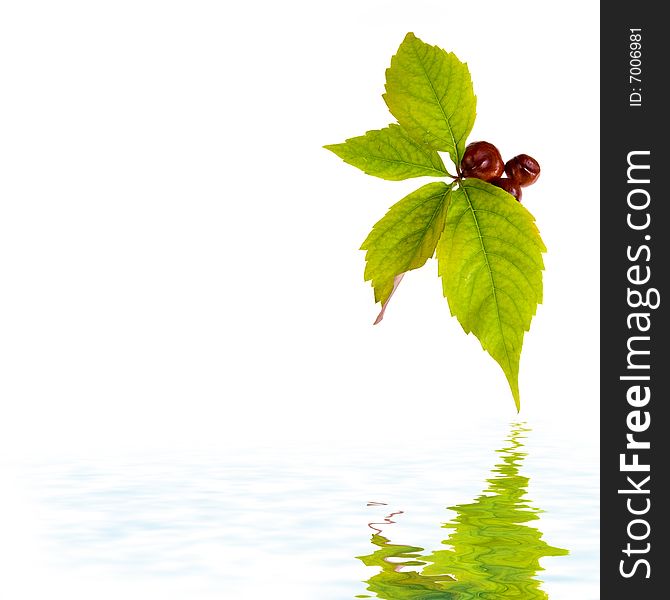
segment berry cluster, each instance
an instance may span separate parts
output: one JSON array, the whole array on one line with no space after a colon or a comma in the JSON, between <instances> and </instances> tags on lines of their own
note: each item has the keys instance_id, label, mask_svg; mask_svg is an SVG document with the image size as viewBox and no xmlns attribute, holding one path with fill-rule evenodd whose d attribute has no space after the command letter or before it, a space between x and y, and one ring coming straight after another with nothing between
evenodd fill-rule
<instances>
[{"instance_id":1,"label":"berry cluster","mask_svg":"<svg viewBox=\"0 0 670 600\"><path fill-rule=\"evenodd\" d=\"M520 154L504 163L500 153L494 144L484 141L472 142L467 146L460 165L460 176L466 178L475 178L483 180L503 189L520 201L522 194L521 188L531 185L538 179L540 172L539 163L533 158L526 154Z\"/></svg>"}]
</instances>

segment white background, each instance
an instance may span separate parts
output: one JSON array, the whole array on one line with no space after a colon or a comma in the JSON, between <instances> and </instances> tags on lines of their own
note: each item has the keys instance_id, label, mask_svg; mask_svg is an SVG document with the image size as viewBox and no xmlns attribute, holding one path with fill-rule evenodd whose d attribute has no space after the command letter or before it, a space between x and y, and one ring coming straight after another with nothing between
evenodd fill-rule
<instances>
[{"instance_id":1,"label":"white background","mask_svg":"<svg viewBox=\"0 0 670 600\"><path fill-rule=\"evenodd\" d=\"M0 17L0 283L1 448L3 456L31 456L216 445L264 439L342 438L363 436L371 421L390 434L437 434L459 422L473 427L480 415L509 420L516 411L501 369L449 314L433 261L405 278L381 325L371 326L377 312L370 286L363 282L364 255L357 247L390 205L428 179L388 182L366 176L321 147L393 121L382 99L385 68L407 31L456 53L470 68L478 100L478 116L471 138L497 143L505 159L524 151L542 162L542 179L525 193L524 203L535 216L547 247L544 301L525 340L520 373L522 419L541 419L597 435L598 397L598 3L567 2L560 5L448 2L227 3L219 2L4 2Z\"/></svg>"},{"instance_id":2,"label":"white background","mask_svg":"<svg viewBox=\"0 0 670 600\"><path fill-rule=\"evenodd\" d=\"M369 230L391 204L428 180L388 182L365 175L322 148L393 121L382 99L385 68L407 32L452 51L469 65L478 99L478 116L471 138L495 142L505 159L525 151L542 164L541 180L524 193L524 204L535 216L546 245L545 299L525 340L520 371L521 419L552 445L565 448L564 461L596 463L598 446L599 174L598 3L375 1L229 3L220 1L23 2L2 2L0 17L0 463L111 456L169 450L204 450L265 444L346 444L374 437L404 439L409 446L426 438L448 437L455 430L476 436L483 418L506 425L518 416L502 370L448 313L434 261L406 276L380 325L372 325L377 312L371 287L363 281L364 255L358 249ZM31 553L33 518L10 482L15 465L2 480L4 559Z\"/></svg>"}]
</instances>

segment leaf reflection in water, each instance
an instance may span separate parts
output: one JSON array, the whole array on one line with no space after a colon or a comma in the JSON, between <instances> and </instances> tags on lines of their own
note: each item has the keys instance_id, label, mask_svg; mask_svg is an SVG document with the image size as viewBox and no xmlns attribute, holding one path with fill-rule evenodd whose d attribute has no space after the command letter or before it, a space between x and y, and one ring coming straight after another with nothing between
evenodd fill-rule
<instances>
[{"instance_id":1,"label":"leaf reflection in water","mask_svg":"<svg viewBox=\"0 0 670 600\"><path fill-rule=\"evenodd\" d=\"M525 456L522 441L529 429L522 424L515 424L503 448L497 450L502 460L492 470L493 476L487 480L488 486L473 502L449 507L458 516L442 526L451 533L443 543L446 547L430 553L419 547L391 543L382 533L382 527L395 522L391 519L403 511L392 512L380 523L368 524L375 532L370 540L378 549L369 555L358 557L365 565L377 567L382 570L367 580L367 589L381 599L394 600L456 600L513 598L527 600L545 600L549 597L541 588L537 573L542 570L540 559L547 556L559 556L568 554L567 550L548 545L542 538L542 532L526 523L539 519L540 510L531 506L525 496L529 479L519 473ZM372 597L361 593L358 598Z\"/></svg>"}]
</instances>

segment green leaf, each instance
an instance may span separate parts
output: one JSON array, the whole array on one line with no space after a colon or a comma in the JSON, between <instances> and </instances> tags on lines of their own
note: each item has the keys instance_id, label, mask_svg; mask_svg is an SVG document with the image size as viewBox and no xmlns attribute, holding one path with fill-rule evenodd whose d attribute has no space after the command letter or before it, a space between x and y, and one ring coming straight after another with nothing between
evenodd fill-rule
<instances>
[{"instance_id":1,"label":"green leaf","mask_svg":"<svg viewBox=\"0 0 670 600\"><path fill-rule=\"evenodd\" d=\"M437 248L438 270L452 315L456 316L466 332L473 332L484 348L500 365L507 378L518 410L520 406L518 382L519 362L524 334L528 329L537 306L542 300L542 254L546 250L531 214L508 193L493 185L476 179L464 179L452 193L444 231Z\"/></svg>"},{"instance_id":2,"label":"green leaf","mask_svg":"<svg viewBox=\"0 0 670 600\"><path fill-rule=\"evenodd\" d=\"M386 72L386 91L384 99L389 109L403 128L415 139L433 149L449 153L455 165L459 165L465 148L465 142L473 126L476 114L476 100L468 67L454 55L438 47L426 44L410 32L405 37Z\"/></svg>"},{"instance_id":3,"label":"green leaf","mask_svg":"<svg viewBox=\"0 0 670 600\"><path fill-rule=\"evenodd\" d=\"M324 146L346 162L362 170L368 174L388 180L401 180L422 176L445 177L447 173L441 158L437 152L415 141L398 124L392 124L383 129L368 131L365 135L347 139L344 143Z\"/></svg>"},{"instance_id":4,"label":"green leaf","mask_svg":"<svg viewBox=\"0 0 670 600\"><path fill-rule=\"evenodd\" d=\"M423 186L394 204L380 221L376 223L361 247L366 253L365 281L371 281L374 288L376 302L386 303L393 291L395 278L407 271L421 267L434 254L437 243L444 226L448 196L453 186L442 182L435 182Z\"/></svg>"}]
</instances>

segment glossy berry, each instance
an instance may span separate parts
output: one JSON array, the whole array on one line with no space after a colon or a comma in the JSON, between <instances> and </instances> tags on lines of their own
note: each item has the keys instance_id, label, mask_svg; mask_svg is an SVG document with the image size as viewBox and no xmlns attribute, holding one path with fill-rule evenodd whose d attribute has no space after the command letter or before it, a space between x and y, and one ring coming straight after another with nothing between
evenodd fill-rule
<instances>
[{"instance_id":1,"label":"glossy berry","mask_svg":"<svg viewBox=\"0 0 670 600\"><path fill-rule=\"evenodd\" d=\"M502 175L504 170L504 163L499 151L493 144L483 141L470 143L466 148L461 163L461 176L468 178L475 178L487 181Z\"/></svg>"},{"instance_id":2,"label":"glossy berry","mask_svg":"<svg viewBox=\"0 0 670 600\"><path fill-rule=\"evenodd\" d=\"M489 181L490 183L504 190L516 198L517 201L521 201L522 192L521 187L517 181L513 179L502 177L497 177Z\"/></svg>"},{"instance_id":3,"label":"glossy berry","mask_svg":"<svg viewBox=\"0 0 670 600\"><path fill-rule=\"evenodd\" d=\"M540 174L540 167L538 162L533 158L526 154L519 154L507 162L504 168L505 172L509 178L515 180L521 187L525 187L534 183L538 178Z\"/></svg>"}]
</instances>

